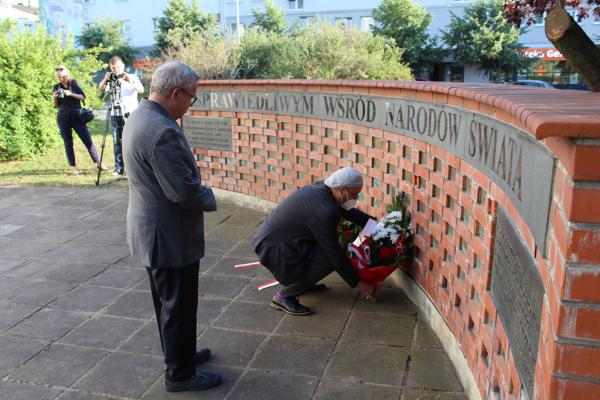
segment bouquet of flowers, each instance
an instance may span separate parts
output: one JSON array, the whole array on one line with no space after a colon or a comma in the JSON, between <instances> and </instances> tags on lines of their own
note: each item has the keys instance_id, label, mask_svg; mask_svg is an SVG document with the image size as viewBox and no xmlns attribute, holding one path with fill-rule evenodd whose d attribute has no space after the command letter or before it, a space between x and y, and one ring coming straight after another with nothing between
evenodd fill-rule
<instances>
[{"instance_id":1,"label":"bouquet of flowers","mask_svg":"<svg viewBox=\"0 0 600 400\"><path fill-rule=\"evenodd\" d=\"M383 281L390 274L399 266L400 262L408 258L413 244L414 235L411 224L411 217L404 205L402 196L398 195L387 209L387 214L377 223L367 224L362 232L358 226L346 220L342 220L338 228L338 235L339 243L347 250L350 260L357 271L361 280L367 282L376 289ZM369 298L374 301L374 291Z\"/></svg>"}]
</instances>

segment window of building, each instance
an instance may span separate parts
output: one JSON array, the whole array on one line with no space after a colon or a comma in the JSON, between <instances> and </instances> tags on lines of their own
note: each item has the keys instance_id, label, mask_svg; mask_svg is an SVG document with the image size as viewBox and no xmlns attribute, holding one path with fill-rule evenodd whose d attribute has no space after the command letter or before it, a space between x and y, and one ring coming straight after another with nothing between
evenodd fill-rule
<instances>
[{"instance_id":1,"label":"window of building","mask_svg":"<svg viewBox=\"0 0 600 400\"><path fill-rule=\"evenodd\" d=\"M230 24L230 32L233 34L237 34L237 24L234 22ZM242 23L241 22L239 26L240 30L240 35L243 35L245 30L244 24Z\"/></svg>"},{"instance_id":2,"label":"window of building","mask_svg":"<svg viewBox=\"0 0 600 400\"><path fill-rule=\"evenodd\" d=\"M594 15L593 18L593 23L596 24L600 24L600 15Z\"/></svg>"},{"instance_id":3,"label":"window of building","mask_svg":"<svg viewBox=\"0 0 600 400\"><path fill-rule=\"evenodd\" d=\"M93 4L96 2L93 0L82 0L81 3L84 4Z\"/></svg>"},{"instance_id":4,"label":"window of building","mask_svg":"<svg viewBox=\"0 0 600 400\"><path fill-rule=\"evenodd\" d=\"M373 17L369 16L364 16L362 17L361 18L361 23L360 30L364 32L372 31L371 30L371 28L374 23Z\"/></svg>"},{"instance_id":5,"label":"window of building","mask_svg":"<svg viewBox=\"0 0 600 400\"><path fill-rule=\"evenodd\" d=\"M316 21L316 17L312 16L300 16L299 18L301 25L306 26L314 25Z\"/></svg>"},{"instance_id":6,"label":"window of building","mask_svg":"<svg viewBox=\"0 0 600 400\"><path fill-rule=\"evenodd\" d=\"M343 26L348 27L352 26L352 17L336 17L334 20L335 25Z\"/></svg>"},{"instance_id":7,"label":"window of building","mask_svg":"<svg viewBox=\"0 0 600 400\"><path fill-rule=\"evenodd\" d=\"M131 26L131 20L123 20L122 31L123 37L125 41L130 42L132 41Z\"/></svg>"},{"instance_id":8,"label":"window of building","mask_svg":"<svg viewBox=\"0 0 600 400\"><path fill-rule=\"evenodd\" d=\"M449 76L449 80L452 82L464 82L464 67L462 66L452 66L450 67Z\"/></svg>"},{"instance_id":9,"label":"window of building","mask_svg":"<svg viewBox=\"0 0 600 400\"><path fill-rule=\"evenodd\" d=\"M291 10L301 10L304 8L303 5L303 0L289 0L288 3L288 9Z\"/></svg>"}]
</instances>

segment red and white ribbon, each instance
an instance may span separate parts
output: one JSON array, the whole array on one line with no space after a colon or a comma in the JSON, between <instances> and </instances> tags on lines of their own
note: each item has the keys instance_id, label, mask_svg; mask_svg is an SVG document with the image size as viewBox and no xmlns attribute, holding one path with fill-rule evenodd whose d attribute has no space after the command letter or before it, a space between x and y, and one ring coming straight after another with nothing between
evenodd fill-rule
<instances>
[{"instance_id":1,"label":"red and white ribbon","mask_svg":"<svg viewBox=\"0 0 600 400\"><path fill-rule=\"evenodd\" d=\"M262 290L276 285L280 283L276 280L272 280L264 283L256 287L260 291Z\"/></svg>"},{"instance_id":2,"label":"red and white ribbon","mask_svg":"<svg viewBox=\"0 0 600 400\"><path fill-rule=\"evenodd\" d=\"M235 270L236 269L253 267L261 265L260 262L253 262L249 263L241 264L234 265Z\"/></svg>"},{"instance_id":3,"label":"red and white ribbon","mask_svg":"<svg viewBox=\"0 0 600 400\"><path fill-rule=\"evenodd\" d=\"M356 256L357 262L357 267L359 270L368 267L370 263L370 249L368 246L364 246L360 247L353 244L348 244L348 251Z\"/></svg>"}]
</instances>

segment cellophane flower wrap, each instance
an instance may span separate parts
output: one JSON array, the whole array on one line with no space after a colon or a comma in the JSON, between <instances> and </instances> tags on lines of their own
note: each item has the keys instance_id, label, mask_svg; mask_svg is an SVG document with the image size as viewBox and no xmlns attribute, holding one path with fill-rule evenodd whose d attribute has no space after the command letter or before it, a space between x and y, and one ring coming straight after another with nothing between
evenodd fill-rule
<instances>
[{"instance_id":1,"label":"cellophane flower wrap","mask_svg":"<svg viewBox=\"0 0 600 400\"><path fill-rule=\"evenodd\" d=\"M379 287L383 281L388 276L399 266L400 262L409 257L413 244L414 235L411 223L411 217L404 205L402 196L398 195L387 209L387 213L379 222L370 234L359 238L360 227L347 220L342 220L338 228L338 235L339 243L347 250L350 260L357 271L361 280L367 282L375 288Z\"/></svg>"}]
</instances>

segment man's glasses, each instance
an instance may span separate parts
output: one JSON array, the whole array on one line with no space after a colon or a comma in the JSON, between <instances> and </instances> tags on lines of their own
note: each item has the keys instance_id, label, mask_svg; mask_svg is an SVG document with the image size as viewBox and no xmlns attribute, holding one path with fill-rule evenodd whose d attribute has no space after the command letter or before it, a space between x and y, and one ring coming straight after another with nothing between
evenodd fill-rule
<instances>
[{"instance_id":1,"label":"man's glasses","mask_svg":"<svg viewBox=\"0 0 600 400\"><path fill-rule=\"evenodd\" d=\"M65 70L64 69L64 67L59 67L55 68L56 73L57 72Z\"/></svg>"},{"instance_id":2,"label":"man's glasses","mask_svg":"<svg viewBox=\"0 0 600 400\"><path fill-rule=\"evenodd\" d=\"M180 87L178 87L178 88L191 98L190 107L194 105L194 104L197 100L197 97L189 93L184 89Z\"/></svg>"}]
</instances>

